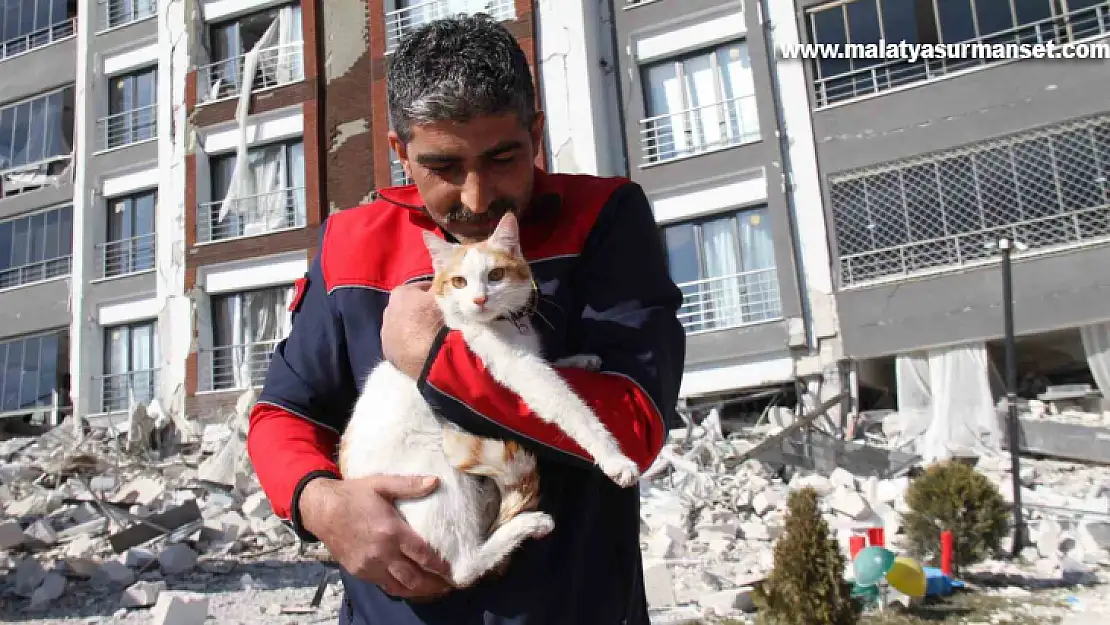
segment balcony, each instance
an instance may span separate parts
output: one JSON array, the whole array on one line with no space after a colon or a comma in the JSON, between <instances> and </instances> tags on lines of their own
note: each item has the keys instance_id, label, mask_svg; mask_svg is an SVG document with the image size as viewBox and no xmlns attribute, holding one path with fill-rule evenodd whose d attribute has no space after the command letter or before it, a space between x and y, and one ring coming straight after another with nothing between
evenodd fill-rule
<instances>
[{"instance_id":1,"label":"balcony","mask_svg":"<svg viewBox=\"0 0 1110 625\"><path fill-rule=\"evenodd\" d=\"M260 49L251 85L252 92L298 82L304 79L303 41ZM197 68L197 97L198 105L226 98L238 97L242 89L246 72L245 63L247 55L245 54Z\"/></svg>"},{"instance_id":2,"label":"balcony","mask_svg":"<svg viewBox=\"0 0 1110 625\"><path fill-rule=\"evenodd\" d=\"M71 271L71 256L50 259L0 270L0 290L22 286L69 275Z\"/></svg>"},{"instance_id":3,"label":"balcony","mask_svg":"<svg viewBox=\"0 0 1110 625\"><path fill-rule=\"evenodd\" d=\"M199 380L199 391L206 392L242 391L248 388L263 386L273 352L280 340L270 340L226 346L218 346L212 349L200 350L198 354Z\"/></svg>"},{"instance_id":4,"label":"balcony","mask_svg":"<svg viewBox=\"0 0 1110 625\"><path fill-rule=\"evenodd\" d=\"M97 277L102 279L118 277L151 270L155 267L155 233L150 233L129 238L109 242L96 245L96 249L99 259L98 263L99 273Z\"/></svg>"},{"instance_id":5,"label":"balcony","mask_svg":"<svg viewBox=\"0 0 1110 625\"><path fill-rule=\"evenodd\" d=\"M776 272L774 267L678 284L683 294L683 303L677 315L687 334L721 330L772 321L782 317L781 303Z\"/></svg>"},{"instance_id":6,"label":"balcony","mask_svg":"<svg viewBox=\"0 0 1110 625\"><path fill-rule=\"evenodd\" d=\"M98 4L99 23L97 32L100 33L156 16L158 8L156 0L101 0Z\"/></svg>"},{"instance_id":7,"label":"balcony","mask_svg":"<svg viewBox=\"0 0 1110 625\"><path fill-rule=\"evenodd\" d=\"M981 68L1006 62L1014 55L1002 60L982 46L1055 43L1061 45L1102 37L1110 34L1110 2L1102 2L1095 6L1074 10L1068 13L949 45L969 45L968 49L959 54L937 59L924 59L911 63L899 59L830 76L818 78L814 81L816 104L818 108L941 78L957 72Z\"/></svg>"},{"instance_id":8,"label":"balcony","mask_svg":"<svg viewBox=\"0 0 1110 625\"><path fill-rule=\"evenodd\" d=\"M128 372L93 376L93 391L99 394L90 405L91 409L101 414L108 414L128 411L133 402L145 405L150 403L157 395L159 376L159 369L148 369Z\"/></svg>"},{"instance_id":9,"label":"balcony","mask_svg":"<svg viewBox=\"0 0 1110 625\"><path fill-rule=\"evenodd\" d=\"M391 160L391 181L394 186L399 186L412 184L413 180L406 173L401 162L398 157L394 156Z\"/></svg>"},{"instance_id":10,"label":"balcony","mask_svg":"<svg viewBox=\"0 0 1110 625\"><path fill-rule=\"evenodd\" d=\"M19 55L70 37L74 36L76 31L76 18L70 18L41 29L0 42L0 60Z\"/></svg>"},{"instance_id":11,"label":"balcony","mask_svg":"<svg viewBox=\"0 0 1110 625\"><path fill-rule=\"evenodd\" d=\"M304 227L306 223L306 196L304 187L295 187L230 200L227 213L221 221L220 216L222 201L203 203L198 210L198 243L202 243L267 234L283 230Z\"/></svg>"},{"instance_id":12,"label":"balcony","mask_svg":"<svg viewBox=\"0 0 1110 625\"><path fill-rule=\"evenodd\" d=\"M760 140L760 132L755 95L751 94L681 111L659 115L641 120L640 139L643 163L647 165L675 160Z\"/></svg>"},{"instance_id":13,"label":"balcony","mask_svg":"<svg viewBox=\"0 0 1110 625\"><path fill-rule=\"evenodd\" d=\"M456 0L431 0L387 12L385 17L386 25L386 39L387 53L391 53L406 35L421 26L434 20L448 17L458 13L474 14L485 13L497 21L507 21L516 19L514 0L467 0L461 4ZM461 10L450 8L458 6L464 4Z\"/></svg>"},{"instance_id":14,"label":"balcony","mask_svg":"<svg viewBox=\"0 0 1110 625\"><path fill-rule=\"evenodd\" d=\"M157 135L157 104L111 115L97 120L97 150L102 151L114 149L140 142L155 139Z\"/></svg>"}]
</instances>

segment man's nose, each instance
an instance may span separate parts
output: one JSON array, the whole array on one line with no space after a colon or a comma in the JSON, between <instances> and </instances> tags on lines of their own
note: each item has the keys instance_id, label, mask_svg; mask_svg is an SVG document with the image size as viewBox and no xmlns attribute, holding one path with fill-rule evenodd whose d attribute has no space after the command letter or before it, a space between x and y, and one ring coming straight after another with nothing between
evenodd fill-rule
<instances>
[{"instance_id":1,"label":"man's nose","mask_svg":"<svg viewBox=\"0 0 1110 625\"><path fill-rule=\"evenodd\" d=\"M470 172L465 179L461 195L461 202L471 212L480 214L486 212L489 206L489 202L486 197L487 191L487 187L481 173L477 172Z\"/></svg>"}]
</instances>

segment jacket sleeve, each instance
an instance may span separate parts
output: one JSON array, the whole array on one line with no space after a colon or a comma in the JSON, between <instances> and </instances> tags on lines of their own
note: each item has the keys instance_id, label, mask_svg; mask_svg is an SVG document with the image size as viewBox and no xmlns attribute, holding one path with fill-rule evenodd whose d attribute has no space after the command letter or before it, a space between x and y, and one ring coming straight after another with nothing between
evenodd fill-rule
<instances>
[{"instance_id":1,"label":"jacket sleeve","mask_svg":"<svg viewBox=\"0 0 1110 625\"><path fill-rule=\"evenodd\" d=\"M644 470L651 465L665 442L667 431L678 423L676 406L685 352L685 335L677 314L683 296L668 274L661 240L649 202L639 186L631 182L616 190L602 209L587 239L574 280L580 316L573 331L577 352L600 355L603 363L600 373L565 367L557 371L592 409L619 442L625 454ZM445 417L479 435L513 438L539 451L554 452L554 457L581 466L593 466L593 460L557 427L540 421L514 393L498 383L466 345L458 332L444 329L437 338L418 384L425 399Z\"/></svg>"},{"instance_id":2,"label":"jacket sleeve","mask_svg":"<svg viewBox=\"0 0 1110 625\"><path fill-rule=\"evenodd\" d=\"M340 477L335 461L336 446L347 414L354 402L355 387L350 370L342 322L329 300L318 256L313 262L308 273L299 282L293 304L292 326L289 335L277 345L272 356L264 386L251 413L247 442L248 451L261 485L277 515L290 520L295 530L306 540L315 540L302 527L297 504L301 490L308 481L318 476Z\"/></svg>"}]
</instances>

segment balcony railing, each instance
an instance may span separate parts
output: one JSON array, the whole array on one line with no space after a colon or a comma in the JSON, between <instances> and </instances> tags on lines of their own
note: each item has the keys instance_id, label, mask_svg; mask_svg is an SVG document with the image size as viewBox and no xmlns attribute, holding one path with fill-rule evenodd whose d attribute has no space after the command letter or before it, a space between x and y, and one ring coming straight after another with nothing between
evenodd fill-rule
<instances>
[{"instance_id":1,"label":"balcony railing","mask_svg":"<svg viewBox=\"0 0 1110 625\"><path fill-rule=\"evenodd\" d=\"M100 278L111 278L151 270L155 265L155 233L150 233L129 238L102 243L96 246L99 257Z\"/></svg>"},{"instance_id":2,"label":"balcony railing","mask_svg":"<svg viewBox=\"0 0 1110 625\"><path fill-rule=\"evenodd\" d=\"M678 314L680 321L688 334L699 332L719 330L775 320L782 317L781 303L775 268L769 268L678 284L684 295L683 302Z\"/></svg>"},{"instance_id":3,"label":"balcony railing","mask_svg":"<svg viewBox=\"0 0 1110 625\"><path fill-rule=\"evenodd\" d=\"M394 156L391 161L391 181L394 186L399 186L412 184L413 180L406 173L401 162L398 157Z\"/></svg>"},{"instance_id":4,"label":"balcony railing","mask_svg":"<svg viewBox=\"0 0 1110 625\"><path fill-rule=\"evenodd\" d=\"M435 20L450 17L455 13L460 12L468 14L485 13L497 21L508 21L516 18L514 0L468 0L463 11L449 11L453 6L457 6L459 2L449 2L442 0L431 0L388 12L385 17L386 25L386 40L387 52L392 52L407 34L425 24Z\"/></svg>"},{"instance_id":5,"label":"balcony railing","mask_svg":"<svg viewBox=\"0 0 1110 625\"><path fill-rule=\"evenodd\" d=\"M682 111L655 116L641 121L641 139L642 157L645 164L661 162L690 156L714 150L759 140L760 133L755 94L735 98Z\"/></svg>"},{"instance_id":6,"label":"balcony railing","mask_svg":"<svg viewBox=\"0 0 1110 625\"><path fill-rule=\"evenodd\" d=\"M202 243L265 234L281 230L304 227L306 222L306 196L304 187L283 189L235 199L229 203L228 211L223 220L219 219L222 201L202 203L197 211L198 242Z\"/></svg>"},{"instance_id":7,"label":"balcony railing","mask_svg":"<svg viewBox=\"0 0 1110 625\"><path fill-rule=\"evenodd\" d=\"M822 78L815 79L815 94L818 107L850 100L941 77L958 71L1001 63L1005 60L989 54L975 53L976 46L993 46L997 44L1040 44L1051 42L1063 44L1110 35L1110 2L1103 2L1098 5L1087 7L1021 26L972 39L963 42L971 45L967 52L938 59L924 59L911 63L899 59Z\"/></svg>"},{"instance_id":8,"label":"balcony railing","mask_svg":"<svg viewBox=\"0 0 1110 625\"><path fill-rule=\"evenodd\" d=\"M71 270L71 256L58 258L32 263L0 270L0 289L13 288L68 275Z\"/></svg>"},{"instance_id":9,"label":"balcony railing","mask_svg":"<svg viewBox=\"0 0 1110 625\"><path fill-rule=\"evenodd\" d=\"M280 340L268 340L227 346L218 346L214 348L200 351L198 361L200 369L200 391L232 391L261 386L265 379L273 352Z\"/></svg>"},{"instance_id":10,"label":"balcony railing","mask_svg":"<svg viewBox=\"0 0 1110 625\"><path fill-rule=\"evenodd\" d=\"M97 150L109 150L144 141L157 138L157 104L139 108L110 115L97 121Z\"/></svg>"},{"instance_id":11,"label":"balcony railing","mask_svg":"<svg viewBox=\"0 0 1110 625\"><path fill-rule=\"evenodd\" d=\"M93 389L101 395L92 404L94 410L104 414L129 411L133 399L138 404L148 405L157 395L159 373L159 369L146 369L127 372L108 374L94 377Z\"/></svg>"},{"instance_id":12,"label":"balcony railing","mask_svg":"<svg viewBox=\"0 0 1110 625\"><path fill-rule=\"evenodd\" d=\"M99 21L98 32L104 31L133 23L155 16L158 9L157 0L101 0L98 4Z\"/></svg>"},{"instance_id":13,"label":"balcony railing","mask_svg":"<svg viewBox=\"0 0 1110 625\"><path fill-rule=\"evenodd\" d=\"M252 83L252 91L298 82L304 79L303 42L295 42L290 44L274 46L260 50ZM199 104L240 95L243 84L246 54L197 68L197 95Z\"/></svg>"},{"instance_id":14,"label":"balcony railing","mask_svg":"<svg viewBox=\"0 0 1110 625\"><path fill-rule=\"evenodd\" d=\"M76 27L76 18L71 18L46 27L20 36L5 40L0 42L0 60L15 56L75 35Z\"/></svg>"}]
</instances>

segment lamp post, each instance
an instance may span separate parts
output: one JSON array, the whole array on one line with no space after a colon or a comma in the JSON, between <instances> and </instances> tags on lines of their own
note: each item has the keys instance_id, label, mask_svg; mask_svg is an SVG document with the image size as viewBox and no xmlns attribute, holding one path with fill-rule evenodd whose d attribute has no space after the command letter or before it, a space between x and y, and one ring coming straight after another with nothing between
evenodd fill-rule
<instances>
[{"instance_id":1,"label":"lamp post","mask_svg":"<svg viewBox=\"0 0 1110 625\"><path fill-rule=\"evenodd\" d=\"M1012 277L1012 253L1015 248L1020 251L1028 249L1025 244L1003 237L996 244L1002 255L1002 278L1007 395L1007 406L1008 414L1007 425L1010 451L1013 492L1013 507L1014 533L1011 554L1014 558L1018 557L1024 544L1024 526L1022 514L1020 486L1020 448L1017 400L1017 361L1014 332L1013 290Z\"/></svg>"}]
</instances>

